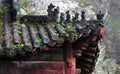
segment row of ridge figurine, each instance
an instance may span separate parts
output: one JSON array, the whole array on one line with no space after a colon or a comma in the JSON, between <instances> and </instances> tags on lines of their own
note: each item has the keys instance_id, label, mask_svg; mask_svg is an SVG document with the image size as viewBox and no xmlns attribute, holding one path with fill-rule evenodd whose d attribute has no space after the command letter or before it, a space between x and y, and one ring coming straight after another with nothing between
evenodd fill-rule
<instances>
[{"instance_id":1,"label":"row of ridge figurine","mask_svg":"<svg viewBox=\"0 0 120 74\"><path fill-rule=\"evenodd\" d=\"M58 19L59 9L58 5L56 8L52 3L48 6L47 13L48 11L48 16L52 21L56 21L54 20ZM70 12L69 9L66 13L66 21L65 19L65 15L62 11L60 14L60 18L59 16L60 20L60 22L64 21L69 22L71 22L70 18L71 20L71 16L69 12ZM104 15L101 11L96 15L97 19L98 20L103 20ZM78 22L79 20L78 21L79 15L79 14L80 13L76 12L74 17L72 19L73 22ZM85 17L85 11L81 11L81 20L86 20Z\"/></svg>"}]
</instances>

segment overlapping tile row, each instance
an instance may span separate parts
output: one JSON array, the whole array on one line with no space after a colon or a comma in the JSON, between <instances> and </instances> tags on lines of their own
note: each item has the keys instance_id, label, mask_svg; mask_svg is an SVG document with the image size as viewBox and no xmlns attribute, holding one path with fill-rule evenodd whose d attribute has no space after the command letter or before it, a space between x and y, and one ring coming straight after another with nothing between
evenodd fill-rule
<instances>
[{"instance_id":1,"label":"overlapping tile row","mask_svg":"<svg viewBox=\"0 0 120 74\"><path fill-rule=\"evenodd\" d=\"M3 34L4 33L3 37L5 37L5 38L1 44L1 54L3 51L3 55L6 55L15 56L17 53L24 54L27 52L33 52L37 50L44 51L46 47L61 47L65 40L67 40L73 43L82 37L86 38L87 37L91 37L87 39L92 39L92 38L92 36L97 35L99 30L102 26L97 23L102 23L96 20L92 22L86 21L86 22L90 24L89 26L85 23L82 21L75 23L70 22L68 23L51 23L44 25L38 24L37 26L39 27L33 26L35 25L21 23L11 24L7 23L7 21L3 24L4 28ZM7 17L6 15L5 19L5 21ZM84 41L83 44L85 45ZM83 48L84 50L84 47Z\"/></svg>"}]
</instances>

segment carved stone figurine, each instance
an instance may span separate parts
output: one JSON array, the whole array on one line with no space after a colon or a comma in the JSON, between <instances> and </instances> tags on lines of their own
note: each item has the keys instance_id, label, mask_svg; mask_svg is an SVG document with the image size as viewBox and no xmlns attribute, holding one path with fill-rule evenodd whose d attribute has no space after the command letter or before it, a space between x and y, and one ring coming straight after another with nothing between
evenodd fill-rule
<instances>
[{"instance_id":1,"label":"carved stone figurine","mask_svg":"<svg viewBox=\"0 0 120 74\"><path fill-rule=\"evenodd\" d=\"M101 11L95 16L97 16L97 20L103 20L104 15Z\"/></svg>"},{"instance_id":2,"label":"carved stone figurine","mask_svg":"<svg viewBox=\"0 0 120 74\"><path fill-rule=\"evenodd\" d=\"M59 9L59 7L56 7L54 10L53 14L53 18L54 20L58 19Z\"/></svg>"},{"instance_id":3,"label":"carved stone figurine","mask_svg":"<svg viewBox=\"0 0 120 74\"><path fill-rule=\"evenodd\" d=\"M56 19L58 19L59 7L54 8L56 7L51 3L48 7L47 11L48 13L48 15L51 21L56 21Z\"/></svg>"},{"instance_id":4,"label":"carved stone figurine","mask_svg":"<svg viewBox=\"0 0 120 74\"><path fill-rule=\"evenodd\" d=\"M81 11L81 20L85 20L85 11Z\"/></svg>"},{"instance_id":5,"label":"carved stone figurine","mask_svg":"<svg viewBox=\"0 0 120 74\"><path fill-rule=\"evenodd\" d=\"M17 9L13 8L12 13L12 20L15 21L17 20Z\"/></svg>"},{"instance_id":6,"label":"carved stone figurine","mask_svg":"<svg viewBox=\"0 0 120 74\"><path fill-rule=\"evenodd\" d=\"M53 15L53 11L52 11L55 6L51 3L48 7L47 12L48 12L48 16L51 17Z\"/></svg>"},{"instance_id":7,"label":"carved stone figurine","mask_svg":"<svg viewBox=\"0 0 120 74\"><path fill-rule=\"evenodd\" d=\"M66 13L66 22L70 22L70 19L71 17L68 10Z\"/></svg>"},{"instance_id":8,"label":"carved stone figurine","mask_svg":"<svg viewBox=\"0 0 120 74\"><path fill-rule=\"evenodd\" d=\"M80 13L75 13L75 18L74 16L72 20L74 21L72 22L78 22L79 14Z\"/></svg>"},{"instance_id":9,"label":"carved stone figurine","mask_svg":"<svg viewBox=\"0 0 120 74\"><path fill-rule=\"evenodd\" d=\"M64 14L65 13L61 13L60 16L60 23L62 23L62 21L65 21Z\"/></svg>"}]
</instances>

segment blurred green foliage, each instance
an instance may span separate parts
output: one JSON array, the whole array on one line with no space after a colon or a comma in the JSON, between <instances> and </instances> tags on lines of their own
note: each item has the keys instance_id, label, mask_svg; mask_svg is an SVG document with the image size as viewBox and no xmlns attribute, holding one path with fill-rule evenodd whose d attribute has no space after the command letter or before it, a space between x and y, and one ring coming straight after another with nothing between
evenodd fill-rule
<instances>
[{"instance_id":1,"label":"blurred green foliage","mask_svg":"<svg viewBox=\"0 0 120 74\"><path fill-rule=\"evenodd\" d=\"M0 9L0 14L3 15L8 8L8 7L5 6Z\"/></svg>"},{"instance_id":2,"label":"blurred green foliage","mask_svg":"<svg viewBox=\"0 0 120 74\"><path fill-rule=\"evenodd\" d=\"M114 26L118 25L118 21L111 17L110 17L108 21L108 23L110 26Z\"/></svg>"}]
</instances>

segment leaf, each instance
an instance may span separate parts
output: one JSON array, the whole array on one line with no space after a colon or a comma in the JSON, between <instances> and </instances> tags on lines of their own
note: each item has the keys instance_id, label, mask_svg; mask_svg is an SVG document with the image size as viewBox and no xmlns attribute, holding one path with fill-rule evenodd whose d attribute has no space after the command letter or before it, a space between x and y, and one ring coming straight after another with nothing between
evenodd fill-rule
<instances>
[{"instance_id":1,"label":"leaf","mask_svg":"<svg viewBox=\"0 0 120 74\"><path fill-rule=\"evenodd\" d=\"M18 11L19 11L24 8L22 6L18 6Z\"/></svg>"},{"instance_id":2,"label":"leaf","mask_svg":"<svg viewBox=\"0 0 120 74\"><path fill-rule=\"evenodd\" d=\"M60 35L61 34L57 33L57 36L60 37Z\"/></svg>"},{"instance_id":3,"label":"leaf","mask_svg":"<svg viewBox=\"0 0 120 74\"><path fill-rule=\"evenodd\" d=\"M2 36L3 35L7 34L7 32L2 32Z\"/></svg>"},{"instance_id":4,"label":"leaf","mask_svg":"<svg viewBox=\"0 0 120 74\"><path fill-rule=\"evenodd\" d=\"M24 47L24 44L21 44L22 47Z\"/></svg>"},{"instance_id":5,"label":"leaf","mask_svg":"<svg viewBox=\"0 0 120 74\"><path fill-rule=\"evenodd\" d=\"M76 33L74 36L74 40L77 40L78 39L78 35Z\"/></svg>"},{"instance_id":6,"label":"leaf","mask_svg":"<svg viewBox=\"0 0 120 74\"><path fill-rule=\"evenodd\" d=\"M17 32L19 33L17 34L22 35L22 32L20 31Z\"/></svg>"},{"instance_id":7,"label":"leaf","mask_svg":"<svg viewBox=\"0 0 120 74\"><path fill-rule=\"evenodd\" d=\"M41 45L43 42L44 41L40 38L39 37L38 41Z\"/></svg>"},{"instance_id":8,"label":"leaf","mask_svg":"<svg viewBox=\"0 0 120 74\"><path fill-rule=\"evenodd\" d=\"M18 44L17 46L20 51L24 46L24 44Z\"/></svg>"},{"instance_id":9,"label":"leaf","mask_svg":"<svg viewBox=\"0 0 120 74\"><path fill-rule=\"evenodd\" d=\"M69 37L70 36L67 32L66 36Z\"/></svg>"},{"instance_id":10,"label":"leaf","mask_svg":"<svg viewBox=\"0 0 120 74\"><path fill-rule=\"evenodd\" d=\"M13 50L18 47L16 45L12 45L11 48Z\"/></svg>"},{"instance_id":11,"label":"leaf","mask_svg":"<svg viewBox=\"0 0 120 74\"><path fill-rule=\"evenodd\" d=\"M63 21L62 22L62 27L65 27L65 25Z\"/></svg>"},{"instance_id":12,"label":"leaf","mask_svg":"<svg viewBox=\"0 0 120 74\"><path fill-rule=\"evenodd\" d=\"M0 26L4 25L2 24L4 23L0 22Z\"/></svg>"}]
</instances>

